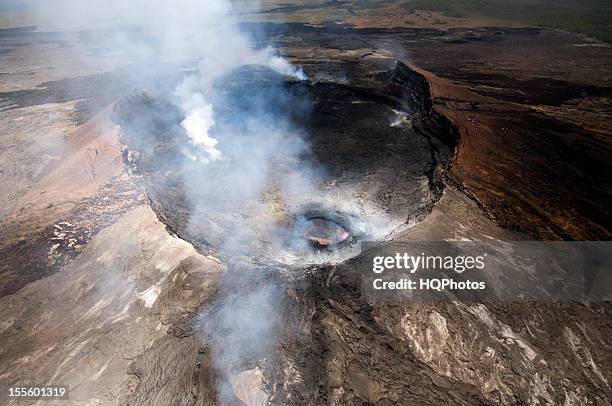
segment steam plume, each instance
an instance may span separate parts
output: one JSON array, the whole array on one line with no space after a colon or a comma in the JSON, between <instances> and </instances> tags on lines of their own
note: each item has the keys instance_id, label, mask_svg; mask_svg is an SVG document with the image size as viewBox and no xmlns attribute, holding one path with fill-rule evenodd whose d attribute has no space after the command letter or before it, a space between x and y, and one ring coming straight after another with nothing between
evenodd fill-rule
<instances>
[{"instance_id":1,"label":"steam plume","mask_svg":"<svg viewBox=\"0 0 612 406\"><path fill-rule=\"evenodd\" d=\"M227 227L238 231L230 238L221 238L216 245L223 250L241 251L242 242L256 233L249 221L236 214L248 211L252 218L258 219L259 210L264 210L259 199L267 188L279 195L299 191L308 196L314 195L310 171L294 163L308 147L281 111L270 109L272 98L282 105L283 92L276 88L260 94L249 94L248 106L234 107L219 94L218 83L229 74L247 65L255 65L281 75L304 79L302 71L293 67L271 47L257 48L240 28L232 13L232 6L228 0L95 0L86 2L79 0L58 0L51 5L41 0L38 4L41 27L61 28L62 30L103 29L120 26L129 29L109 30L109 35L92 46L95 51L114 55L116 64L108 69L130 68L135 76L151 77L149 88L158 88L159 73L166 66L173 67L174 73L189 72L172 91L172 100L183 114L181 124L191 143L182 149L190 160L176 164L186 166L182 180L184 189L194 213L191 222L194 227L200 227L199 216L214 217L216 222L203 231L209 240L216 228ZM219 392L222 401L231 401L228 386L235 374L235 368L257 359L268 358L275 339L277 305L280 291L262 278L246 285L239 274L227 275L232 284L260 287L255 291L234 293L228 297L228 289L222 287L216 313L203 315L205 334L213 342L229 344L213 346L216 368L221 372ZM280 162L287 172L283 174L285 182L270 186L270 162Z\"/></svg>"}]
</instances>

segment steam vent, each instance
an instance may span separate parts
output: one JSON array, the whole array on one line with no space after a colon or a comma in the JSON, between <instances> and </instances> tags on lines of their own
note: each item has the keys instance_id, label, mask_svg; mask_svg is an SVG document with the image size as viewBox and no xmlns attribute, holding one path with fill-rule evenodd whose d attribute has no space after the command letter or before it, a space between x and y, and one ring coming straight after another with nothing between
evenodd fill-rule
<instances>
[{"instance_id":1,"label":"steam vent","mask_svg":"<svg viewBox=\"0 0 612 406\"><path fill-rule=\"evenodd\" d=\"M465 2L431 1L148 1L145 8L116 0L62 1L50 8L37 1L14 0L0 7L0 332L0 404L12 405L226 406L231 405L611 405L612 393L612 276L612 223L610 218L612 106L612 7L605 2L556 2L545 0L526 8L509 1Z\"/></svg>"}]
</instances>

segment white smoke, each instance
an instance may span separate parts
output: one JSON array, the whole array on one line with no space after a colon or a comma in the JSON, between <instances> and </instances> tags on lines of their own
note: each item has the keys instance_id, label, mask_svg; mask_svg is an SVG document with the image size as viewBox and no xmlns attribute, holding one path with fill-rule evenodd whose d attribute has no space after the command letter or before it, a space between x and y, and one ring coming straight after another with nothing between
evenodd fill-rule
<instances>
[{"instance_id":1,"label":"white smoke","mask_svg":"<svg viewBox=\"0 0 612 406\"><path fill-rule=\"evenodd\" d=\"M187 133L192 144L200 148L206 154L197 158L192 154L188 155L193 159L198 159L205 163L212 161L220 160L222 156L220 151L216 147L218 141L209 135L209 131L215 124L213 107L202 99L201 107L197 107L187 110L186 117L181 124Z\"/></svg>"},{"instance_id":2,"label":"white smoke","mask_svg":"<svg viewBox=\"0 0 612 406\"><path fill-rule=\"evenodd\" d=\"M95 0L91 1L71 0L28 0L28 4L38 9L40 29L82 30L118 26L144 28L150 39L144 40L124 34L118 34L107 46L125 50L129 53L126 63L137 55L149 55L153 63L190 64L197 63L197 72L185 78L175 91L176 103L185 115L182 125L196 150L190 156L204 162L214 161L222 158L217 141L209 134L215 123L214 107L210 101L213 83L233 69L246 65L258 65L267 67L283 75L289 75L301 79L305 78L302 71L293 67L272 48L255 49L248 36L240 28L230 0L177 0L173 1L157 0Z\"/></svg>"},{"instance_id":3,"label":"white smoke","mask_svg":"<svg viewBox=\"0 0 612 406\"><path fill-rule=\"evenodd\" d=\"M122 26L129 29L108 31L111 38L96 39L90 48L101 54L112 54L117 65L108 69L129 68L134 74L152 79L148 86L158 89L163 83L163 66L171 66L173 78L179 72L189 72L174 89L171 96L184 117L180 123L188 136L190 145L183 145L182 152L192 160L181 173L184 190L190 203L194 206L190 223L199 226L198 215L202 213L217 218L221 226L232 222L236 233L227 240L218 241L218 246L227 251L232 247L242 248L242 242L256 233L249 221L235 214L252 207L251 217L263 223L258 211L262 194L281 187L280 196L291 189L312 197L315 189L309 182L311 174L297 165L298 157L308 148L287 118L269 108L270 96L277 102L287 97L280 89L276 94L256 95L252 111L236 113L240 125L226 127L216 133L225 117L215 113L224 107L215 85L234 70L249 65L265 67L279 74L305 80L303 72L293 67L271 47L257 48L235 20L231 3L226 0L58 0L54 2L39 0L42 27L60 27L64 31ZM255 280L261 286L257 291L228 297L228 287L237 280L242 283L240 274L233 275L230 269L228 278L231 282L221 287L217 313L202 316L210 330L206 332L211 341L221 345L215 346L213 356L219 375L219 394L223 403L231 397L224 388L234 375L233 368L239 367L246 361L268 357L275 339L280 290L264 280ZM287 184L274 185L269 175L282 172ZM283 162L282 170L271 168L270 162ZM215 229L214 224L204 230L208 239Z\"/></svg>"},{"instance_id":4,"label":"white smoke","mask_svg":"<svg viewBox=\"0 0 612 406\"><path fill-rule=\"evenodd\" d=\"M283 58L279 57L272 48L256 49L245 34L239 28L237 22L233 17L231 4L225 0L206 1L206 7L197 9L201 15L195 20L199 37L206 37L203 45L198 51L199 61L197 74L187 77L177 88L175 93L179 105L186 117L182 124L194 146L200 149L199 159L204 162L214 161L221 159L221 152L215 147L219 142L210 135L210 131L215 125L213 105L209 101L214 83L222 76L232 70L245 65L257 65L267 67L281 74L293 76L300 79L305 79L302 71L294 68ZM178 32L171 31L172 37L183 37L185 27L180 27Z\"/></svg>"},{"instance_id":5,"label":"white smoke","mask_svg":"<svg viewBox=\"0 0 612 406\"><path fill-rule=\"evenodd\" d=\"M205 50L210 55L204 55L198 65L198 75L185 78L175 91L179 105L186 117L182 123L182 125L194 146L198 147L205 155L199 155L199 160L203 162L215 161L222 158L221 153L216 147L219 142L208 133L215 125L213 105L208 102L214 83L222 76L228 72L241 66L252 65L265 66L283 75L292 76L301 80L305 79L303 72L293 67L284 59L274 54L274 50L270 48L255 50L244 35L232 26L224 25L215 28L215 33L219 34L216 30L221 29L227 35L216 35L217 40L226 39L225 43L236 52L229 53L212 47Z\"/></svg>"}]
</instances>

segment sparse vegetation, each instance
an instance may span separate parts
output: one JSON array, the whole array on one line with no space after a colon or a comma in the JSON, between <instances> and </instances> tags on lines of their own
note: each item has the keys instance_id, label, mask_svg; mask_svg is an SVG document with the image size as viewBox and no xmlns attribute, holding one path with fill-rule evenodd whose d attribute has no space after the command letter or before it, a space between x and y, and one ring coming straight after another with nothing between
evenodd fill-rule
<instances>
[{"instance_id":1,"label":"sparse vegetation","mask_svg":"<svg viewBox=\"0 0 612 406\"><path fill-rule=\"evenodd\" d=\"M606 0L353 0L350 5L333 1L307 0L262 0L260 3L264 9L279 6L295 6L304 8L264 17L269 20L310 22L314 24L345 19L366 10L384 10L395 5L410 11L420 10L434 12L450 18L477 18L486 24L488 20L492 24L519 24L557 28L585 34L600 40L612 43L612 0ZM433 24L451 26L452 22L443 23L443 18L436 18ZM249 1L243 0L235 3L246 5L251 4ZM406 22L408 26L415 22Z\"/></svg>"},{"instance_id":2,"label":"sparse vegetation","mask_svg":"<svg viewBox=\"0 0 612 406\"><path fill-rule=\"evenodd\" d=\"M603 41L612 42L612 1L606 0L412 0L404 2L403 7L410 10L423 10L439 12L448 17L483 17L503 21L539 26L553 27L587 34Z\"/></svg>"}]
</instances>

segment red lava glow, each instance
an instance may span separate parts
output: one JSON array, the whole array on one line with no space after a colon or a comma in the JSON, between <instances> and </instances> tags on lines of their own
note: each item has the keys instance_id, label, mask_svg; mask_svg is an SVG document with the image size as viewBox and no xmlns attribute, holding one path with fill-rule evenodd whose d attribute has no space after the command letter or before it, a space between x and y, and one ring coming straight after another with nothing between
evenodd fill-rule
<instances>
[{"instance_id":1,"label":"red lava glow","mask_svg":"<svg viewBox=\"0 0 612 406\"><path fill-rule=\"evenodd\" d=\"M310 241L318 245L327 247L338 244L346 240L351 234L339 224L335 222L321 218L309 219L304 229L304 236Z\"/></svg>"}]
</instances>

